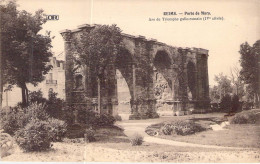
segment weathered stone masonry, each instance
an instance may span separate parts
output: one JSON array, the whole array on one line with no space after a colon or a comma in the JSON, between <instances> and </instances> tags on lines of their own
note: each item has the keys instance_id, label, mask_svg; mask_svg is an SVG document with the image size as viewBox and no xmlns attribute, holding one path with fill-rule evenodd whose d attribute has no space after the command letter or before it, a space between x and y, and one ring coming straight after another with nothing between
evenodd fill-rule
<instances>
[{"instance_id":1,"label":"weathered stone masonry","mask_svg":"<svg viewBox=\"0 0 260 164\"><path fill-rule=\"evenodd\" d=\"M173 114L180 113L191 113L186 111L192 111L193 113L204 112L209 108L209 94L208 67L207 63L208 59L208 50L197 48L185 48L173 47L157 41L153 39L147 39L143 36L134 36L123 33L123 42L127 51L121 54L113 61L109 65L104 74L103 80L100 82L101 102L101 108L100 113L108 113L113 115L117 115L118 98L117 93L116 68L120 71L125 79L129 88L131 98L130 102L131 106L131 114L130 119L141 119L157 117L156 109L156 105L159 101L157 96L161 94L160 86L157 81L158 81L159 74L163 76L169 88L171 93L166 100L160 100L160 102L167 103L173 112ZM88 109L97 110L97 98L98 88L97 81L91 77L91 70L85 66L75 69L75 64L73 58L76 55L72 42L81 35L83 31L89 31L98 25L89 25L85 24L80 26L75 30L65 30L61 32L65 42L65 54L66 58L65 71L65 83L66 101L68 106L74 106L83 105Z\"/></svg>"}]
</instances>

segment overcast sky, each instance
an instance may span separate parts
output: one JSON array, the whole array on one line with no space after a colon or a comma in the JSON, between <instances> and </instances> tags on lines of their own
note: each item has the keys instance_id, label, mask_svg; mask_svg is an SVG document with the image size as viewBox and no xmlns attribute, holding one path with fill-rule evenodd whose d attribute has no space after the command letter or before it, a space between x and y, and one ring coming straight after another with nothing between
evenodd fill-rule
<instances>
[{"instance_id":1,"label":"overcast sky","mask_svg":"<svg viewBox=\"0 0 260 164\"><path fill-rule=\"evenodd\" d=\"M256 40L260 39L260 22L259 18L260 12L260 4L259 0L228 1L216 0L195 0L197 1L173 0L158 1L152 0L148 1L132 0L92 0L65 0L16 0L20 7L18 8L30 12L34 12L38 9L42 8L47 15L59 15L59 21L48 21L44 26L42 33L49 29L55 37L53 41L53 51L57 54L64 51L64 42L59 32L64 29L75 29L79 25L87 23L106 24L116 24L126 33L134 35L142 35L148 38L153 38L172 46L183 47L193 47L209 49L209 77L210 85L214 85L214 75L218 74L222 71L225 75L230 73L230 66L239 65L238 61L240 56L238 52L240 44L246 41L252 45ZM178 13L202 11L210 12L212 17L224 17L224 21L170 21L166 22L162 21L158 21L150 22L148 18L160 18L165 17L162 12L176 12ZM183 16L166 16L169 17L185 17Z\"/></svg>"}]
</instances>

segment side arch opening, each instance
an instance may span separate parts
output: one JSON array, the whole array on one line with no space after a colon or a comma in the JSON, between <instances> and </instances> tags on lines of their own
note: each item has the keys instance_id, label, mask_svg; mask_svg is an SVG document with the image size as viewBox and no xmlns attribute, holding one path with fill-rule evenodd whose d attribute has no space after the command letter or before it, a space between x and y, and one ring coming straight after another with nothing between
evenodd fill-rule
<instances>
[{"instance_id":1,"label":"side arch opening","mask_svg":"<svg viewBox=\"0 0 260 164\"><path fill-rule=\"evenodd\" d=\"M188 96L189 100L195 100L196 96L195 93L196 77L196 71L195 64L193 62L189 61L187 65L187 69L188 83Z\"/></svg>"},{"instance_id":2,"label":"side arch opening","mask_svg":"<svg viewBox=\"0 0 260 164\"><path fill-rule=\"evenodd\" d=\"M120 115L123 120L128 120L132 112L130 103L133 98L133 71L132 67L133 63L133 59L131 55L128 51L122 51L117 57L115 61L116 75L116 86L118 102L118 115Z\"/></svg>"}]
</instances>

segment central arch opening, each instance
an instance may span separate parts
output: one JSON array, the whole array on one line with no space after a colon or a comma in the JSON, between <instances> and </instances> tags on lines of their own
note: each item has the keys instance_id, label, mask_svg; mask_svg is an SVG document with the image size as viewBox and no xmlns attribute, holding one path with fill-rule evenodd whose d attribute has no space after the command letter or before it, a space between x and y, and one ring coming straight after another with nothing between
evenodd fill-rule
<instances>
[{"instance_id":1,"label":"central arch opening","mask_svg":"<svg viewBox=\"0 0 260 164\"><path fill-rule=\"evenodd\" d=\"M158 51L154 59L154 95L157 101L156 106L157 113L161 115L161 116L166 115L172 115L172 99L173 101L172 94L172 77L171 64L171 60L167 53L164 51Z\"/></svg>"}]
</instances>

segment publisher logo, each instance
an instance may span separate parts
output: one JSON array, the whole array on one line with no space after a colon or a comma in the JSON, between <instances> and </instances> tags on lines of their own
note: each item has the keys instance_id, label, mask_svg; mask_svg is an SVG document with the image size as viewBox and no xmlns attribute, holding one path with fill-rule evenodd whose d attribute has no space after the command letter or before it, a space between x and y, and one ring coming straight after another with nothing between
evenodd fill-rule
<instances>
[{"instance_id":1,"label":"publisher logo","mask_svg":"<svg viewBox=\"0 0 260 164\"><path fill-rule=\"evenodd\" d=\"M47 20L59 20L59 15L48 15L46 16Z\"/></svg>"}]
</instances>

